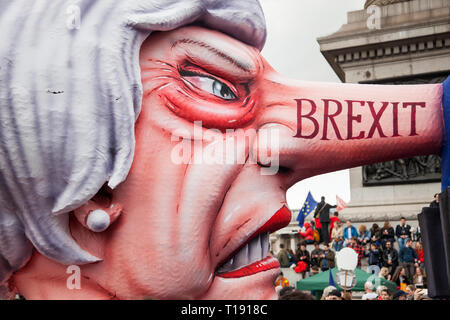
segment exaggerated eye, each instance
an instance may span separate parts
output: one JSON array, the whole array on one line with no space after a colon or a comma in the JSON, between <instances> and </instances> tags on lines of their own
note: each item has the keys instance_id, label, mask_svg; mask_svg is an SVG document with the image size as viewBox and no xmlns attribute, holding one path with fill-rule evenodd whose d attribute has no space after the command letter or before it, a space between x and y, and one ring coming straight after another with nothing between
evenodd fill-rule
<instances>
[{"instance_id":1,"label":"exaggerated eye","mask_svg":"<svg viewBox=\"0 0 450 320\"><path fill-rule=\"evenodd\" d=\"M232 100L236 99L236 96L230 87L218 80L209 76L205 76L191 73L192 72L185 72L182 75L184 79L199 89L212 94L222 99L227 100Z\"/></svg>"},{"instance_id":2,"label":"exaggerated eye","mask_svg":"<svg viewBox=\"0 0 450 320\"><path fill-rule=\"evenodd\" d=\"M229 87L217 80L214 80L213 84L212 82L213 93L212 91L213 94L226 100L231 100L235 98L237 98L236 97Z\"/></svg>"}]
</instances>

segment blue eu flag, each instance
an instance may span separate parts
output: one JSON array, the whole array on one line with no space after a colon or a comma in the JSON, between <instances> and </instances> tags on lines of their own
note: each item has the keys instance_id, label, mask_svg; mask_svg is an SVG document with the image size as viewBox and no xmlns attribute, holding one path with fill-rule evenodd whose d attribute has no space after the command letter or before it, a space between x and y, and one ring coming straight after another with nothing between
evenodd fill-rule
<instances>
[{"instance_id":1,"label":"blue eu flag","mask_svg":"<svg viewBox=\"0 0 450 320\"><path fill-rule=\"evenodd\" d=\"M299 213L297 217L297 221L299 221L299 226L302 228L306 217L310 212L314 210L317 205L317 203L311 194L311 192L309 191L306 199L304 204Z\"/></svg>"}]
</instances>

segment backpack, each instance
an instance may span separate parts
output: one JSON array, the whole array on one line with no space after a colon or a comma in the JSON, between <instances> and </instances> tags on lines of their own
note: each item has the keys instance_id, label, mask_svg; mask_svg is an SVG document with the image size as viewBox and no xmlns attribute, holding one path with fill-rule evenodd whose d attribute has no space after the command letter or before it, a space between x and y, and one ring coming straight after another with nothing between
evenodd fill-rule
<instances>
[{"instance_id":1,"label":"backpack","mask_svg":"<svg viewBox=\"0 0 450 320\"><path fill-rule=\"evenodd\" d=\"M313 238L314 242L320 242L320 235L317 229L315 229L313 234Z\"/></svg>"},{"instance_id":2,"label":"backpack","mask_svg":"<svg viewBox=\"0 0 450 320\"><path fill-rule=\"evenodd\" d=\"M294 270L296 273L300 273L306 271L306 270L308 266L304 261L300 261L294 269Z\"/></svg>"}]
</instances>

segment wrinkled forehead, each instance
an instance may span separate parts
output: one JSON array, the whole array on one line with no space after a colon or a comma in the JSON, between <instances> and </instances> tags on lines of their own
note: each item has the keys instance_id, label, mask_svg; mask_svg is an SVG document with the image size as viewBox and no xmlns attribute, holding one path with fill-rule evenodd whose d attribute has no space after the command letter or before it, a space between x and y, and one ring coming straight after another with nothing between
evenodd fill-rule
<instances>
[{"instance_id":1,"label":"wrinkled forehead","mask_svg":"<svg viewBox=\"0 0 450 320\"><path fill-rule=\"evenodd\" d=\"M159 32L151 34L142 47L141 54L145 55L148 51L154 54L154 50L149 50L149 48L158 48L161 55L166 54L168 49L173 51L174 55L187 55L191 58L213 63L213 62L227 64L232 68L236 69L243 73L254 73L262 65L262 58L258 49L242 42L230 36L215 30L205 28L196 26L189 26L176 29L171 31Z\"/></svg>"}]
</instances>

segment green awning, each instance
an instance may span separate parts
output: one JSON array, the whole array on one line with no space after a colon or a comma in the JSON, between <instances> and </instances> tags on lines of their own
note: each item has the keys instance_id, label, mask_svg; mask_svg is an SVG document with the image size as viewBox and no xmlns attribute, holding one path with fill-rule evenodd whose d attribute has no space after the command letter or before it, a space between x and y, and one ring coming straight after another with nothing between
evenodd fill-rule
<instances>
[{"instance_id":1,"label":"green awning","mask_svg":"<svg viewBox=\"0 0 450 320\"><path fill-rule=\"evenodd\" d=\"M356 278L356 284L352 291L364 291L364 284L370 277L370 281L374 284L375 289L380 285L384 285L393 292L395 292L397 287L396 283L392 282L380 277L375 276L364 271L360 269L356 268L355 270ZM298 290L311 291L323 291L329 284L329 270L327 271L321 272L316 275L310 277L299 281L297 281L296 287ZM333 278L335 285L339 290L343 291L343 289L338 286L336 277L337 267L332 269Z\"/></svg>"}]
</instances>

